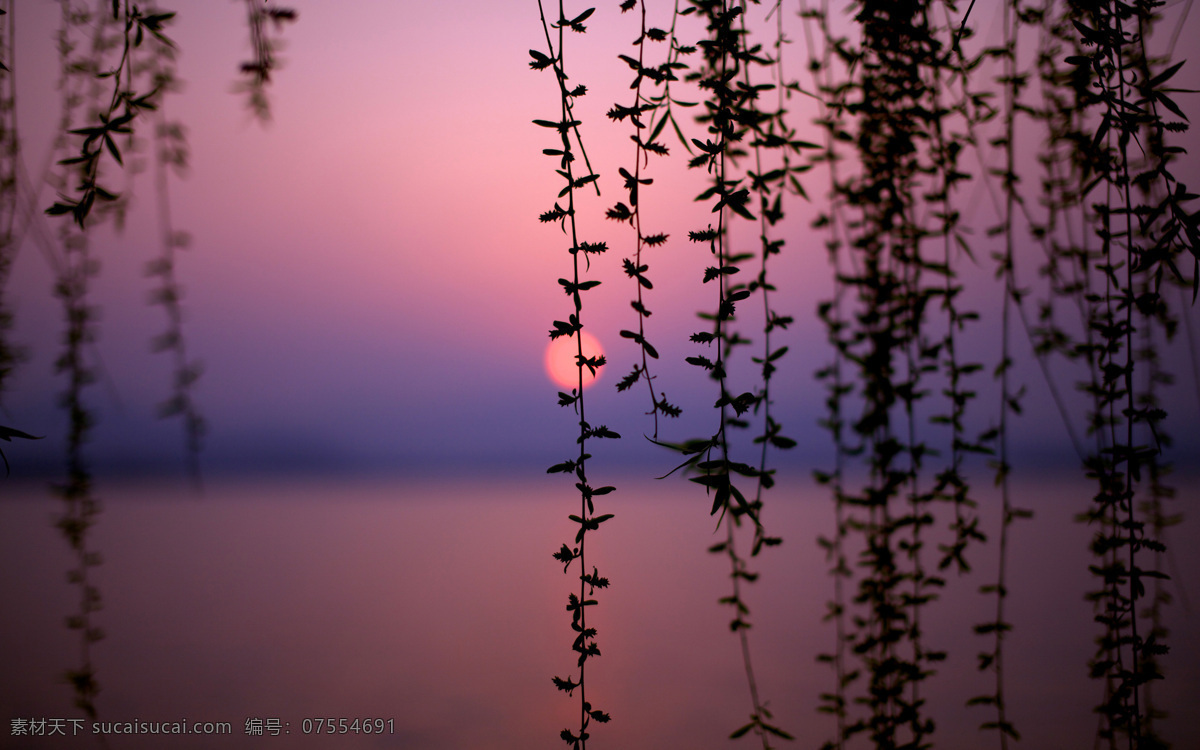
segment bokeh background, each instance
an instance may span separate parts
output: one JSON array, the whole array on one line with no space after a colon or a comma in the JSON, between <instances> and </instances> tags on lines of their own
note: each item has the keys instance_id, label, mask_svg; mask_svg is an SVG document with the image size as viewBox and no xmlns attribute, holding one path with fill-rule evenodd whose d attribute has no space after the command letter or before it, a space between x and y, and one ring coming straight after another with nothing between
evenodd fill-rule
<instances>
[{"instance_id":1,"label":"bokeh background","mask_svg":"<svg viewBox=\"0 0 1200 750\"><path fill-rule=\"evenodd\" d=\"M102 225L94 233L99 340L87 351L101 378L87 393L99 421L86 450L105 509L93 531L107 636L94 649L105 719L232 721L241 745L284 744L240 735L245 717L396 716L401 732L386 738L352 738L337 746L428 748L552 748L578 708L549 684L574 664L564 602L571 583L549 556L574 531L565 517L579 502L568 480L543 470L574 454L577 426L543 367L549 327L572 311L556 280L571 275L567 241L556 226L537 222L560 189L553 133L531 122L559 117L553 74L529 70L529 48L545 50L536 3L492 0L318 2L298 0L269 90L272 120L260 124L235 88L250 45L241 1L175 0L181 93L167 99L168 116L186 125L191 169L170 185L174 224L193 238L179 262L189 352L206 365L194 394L209 427L201 462L207 489L198 496L186 480L182 425L155 417L155 405L170 394L171 362L148 347L165 324L142 268L159 253L151 173L113 180L135 196L124 233ZM630 103L628 55L638 20L606 0L588 22L587 36L568 35L568 71L590 90L577 111L604 197L581 196L582 238L610 244L589 273L604 283L586 297L585 320L613 363L588 392L588 417L625 435L594 448L598 481L619 486L595 558L615 583L597 616L605 652L594 682L614 716L608 747L721 747L748 712L738 648L716 599L727 594L727 562L703 551L713 540L707 502L689 482L656 480L676 457L649 444L648 394L614 392L638 350L617 331L637 325L620 259L633 252L629 228L603 220L604 209L625 198L616 169L633 161L628 125L604 117L613 102ZM2 423L46 438L3 444L14 478L0 489L0 640L0 717L74 715L61 671L75 665L76 639L61 623L77 602L62 575L72 564L45 480L61 478L67 419L56 404L66 383L53 371L64 323L40 237L53 237L52 190L41 182L58 118L57 3L20 3L14 61L23 159L37 206L5 292L17 318L13 338L30 349L3 399ZM787 540L752 593L760 681L782 725L813 747L830 735L832 723L813 709L834 678L812 658L834 642L821 617L833 586L814 538L834 529L830 499L808 476L834 461L828 434L817 426L825 395L812 375L832 357L815 306L832 291L824 234L808 228L817 208L796 200L781 233L788 242L774 269L777 308L797 321L775 341L790 348L775 377L775 415L798 448L775 458L782 475L769 520ZM1071 520L1092 498L1042 375L1018 329L1016 378L1029 389L1014 435L1015 501L1037 511L1012 539L1012 712L1030 747L1075 747L1090 744L1101 686L1085 674L1096 627L1086 601L1089 529ZM657 387L686 412L659 429L666 441L711 435L715 386L683 358L699 353L687 336L706 327L694 314L714 307L713 291L699 283L709 255L684 237L712 220L708 207L693 202L704 177L686 170L679 143L668 137L673 158L651 163L642 199L646 230L672 236L649 254L648 336L659 352ZM971 747L982 712L965 712L963 698L989 689L974 667L981 640L970 634L993 604L975 590L994 573L994 545L981 552L974 578L953 581L927 628L952 654L928 695L948 747ZM1160 698L1181 748L1200 739L1188 701L1200 692L1200 629L1194 613L1197 536L1190 518L1174 534L1173 660ZM1184 306L1186 323L1165 356L1178 381L1166 394L1182 508L1190 514L1200 444L1193 331L1200 332L1198 307ZM979 267L962 266L970 302L984 318L962 342L964 358L996 364L999 302L985 229L998 221L988 192L975 185L959 197L974 229ZM792 2L787 4L785 70L803 81L808 52ZM1200 29L1179 1L1168 5L1160 49L1178 32L1177 60ZM972 429L995 424L998 395L987 374L976 377ZM789 104L802 139L820 141L814 101L798 94ZM999 528L991 476L981 460L973 466L987 528ZM998 3L976 3L972 17L984 41L1000 39ZM758 370L746 349L731 371L734 392L753 389ZM1018 274L1036 286L1037 247L1021 247ZM734 224L735 249L757 249L757 228ZM649 24L668 25L670 2L651 2ZM1060 389L1070 394L1077 372L1054 365ZM1180 88L1200 88L1191 61L1178 76ZM816 174L804 184L819 206L826 181ZM50 747L16 743L0 725L0 747ZM1176 176L1195 184L1200 172L1184 164ZM759 330L757 311L747 315L747 336ZM1077 425L1085 405L1067 396ZM1178 141L1200 156L1194 133ZM171 747L211 747L198 738Z\"/></svg>"},{"instance_id":2,"label":"bokeh background","mask_svg":"<svg viewBox=\"0 0 1200 750\"><path fill-rule=\"evenodd\" d=\"M551 73L530 71L528 50L546 46L535 4L482 2L422 3L293 3L300 20L284 29L280 68L268 89L273 117L264 127L249 114L244 96L233 92L250 49L242 2L179 2L171 34L180 47L178 72L186 87L167 101L168 116L185 124L191 151L189 174L170 186L175 228L191 233L192 245L179 259L188 348L206 366L195 395L210 428L202 463L206 472L529 471L554 463L576 425L559 406L542 363L551 322L571 312L556 279L571 274L565 236L536 217L552 205L560 185L553 158L540 154L556 137L530 121L557 117L557 92ZM89 452L99 472L174 473L184 465L180 424L154 418L154 405L169 395L170 358L150 354L148 341L165 327L162 309L145 303L150 287L142 267L158 253L153 184L148 172L108 180L135 195L127 227L119 236L109 225L94 231L95 255L102 265L92 299L100 314L99 340L90 351L102 379L88 394L99 420ZM650 431L644 386L619 396L613 386L632 367L637 347L616 332L636 325L632 282L619 270L634 241L628 228L603 219L603 210L625 197L616 168L633 163L627 123L615 124L603 115L612 104L629 100L630 69L616 55L630 52L638 19L613 7L596 11L586 35L568 34L568 71L591 91L580 103L583 134L604 195L582 197L583 239L607 240L611 249L589 272L604 283L586 296L585 323L604 345L612 365L593 390L592 416L630 438L606 445L603 459L653 468L671 460L637 437ZM708 434L713 388L703 372L681 361L698 350L686 337L705 326L694 315L715 305L700 279L708 253L685 237L711 220L707 207L693 202L704 175L686 170L679 143L667 136L673 157L650 163L643 201L645 229L672 235L666 246L649 250L648 336L661 353L658 387L686 412L661 435L671 441ZM796 199L781 234L788 242L773 272L782 291L773 303L797 322L776 340L791 347L776 377L776 416L801 447L783 459L804 472L833 459L825 433L816 426L825 397L811 375L831 357L814 310L832 287L823 234L808 228L816 207ZM8 447L21 474L59 472L66 419L55 407L64 382L52 372L63 323L48 263L33 238L53 235L53 217L37 217L19 252L8 294L17 319L14 338L32 353L4 398L4 422L47 438ZM57 3L24 3L17 10L16 78L23 158L42 207L54 202L53 190L40 181L58 117ZM988 193L976 184L959 197L973 223L979 267L963 266L971 301L986 320L965 339L965 353L990 367L999 357L996 322L1000 291L993 282L985 228L997 222ZM1076 459L1021 331L1015 339L1029 400L1015 443L1026 461L1074 465ZM1169 358L1183 386L1172 392L1172 430L1192 457L1198 448L1186 416L1198 414L1194 359L1184 340L1200 323L1193 305ZM788 11L785 72L808 86L805 38L796 13ZM789 105L801 139L820 141L814 100L797 94ZM996 421L991 379L982 375L974 423L980 429ZM999 9L980 4L971 16L984 39L999 35ZM733 370L734 388L750 390L757 370L746 351ZM734 224L734 248L755 249L757 228ZM1036 286L1037 250L1027 247L1017 273ZM809 195L822 204L826 177L814 171L805 182ZM649 24L669 24L669 4L651 4ZM745 312L746 336L755 337L761 325L756 305ZM1162 28L1172 32L1185 4L1175 4ZM1070 394L1076 373L1060 371L1060 389ZM1185 65L1179 80L1186 89L1193 66Z\"/></svg>"}]
</instances>

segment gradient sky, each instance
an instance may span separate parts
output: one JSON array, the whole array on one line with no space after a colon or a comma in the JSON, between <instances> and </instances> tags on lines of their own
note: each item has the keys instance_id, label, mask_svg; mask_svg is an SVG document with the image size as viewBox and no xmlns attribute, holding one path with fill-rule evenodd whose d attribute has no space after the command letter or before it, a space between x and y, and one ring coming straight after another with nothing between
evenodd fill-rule
<instances>
[{"instance_id":1,"label":"gradient sky","mask_svg":"<svg viewBox=\"0 0 1200 750\"><path fill-rule=\"evenodd\" d=\"M555 279L571 274L564 236L535 218L552 204L560 184L553 160L540 154L554 139L530 120L557 117L557 93L550 73L530 71L528 50L545 46L535 3L457 0L435 4L361 0L350 5L296 0L299 21L284 31L283 65L269 91L274 119L264 127L253 120L233 88L249 48L242 3L179 0L162 5L179 12L172 34L182 50L178 70L187 87L166 104L171 116L186 123L191 151L191 174L171 186L176 227L192 234L192 249L179 261L185 296L187 346L207 367L196 394L210 429L203 463L208 470L505 467L539 470L572 451L574 419L559 407L542 363L550 324L571 311ZM143 303L149 286L140 269L157 253L152 188L147 173L136 179L134 212L123 237L100 227L94 243L103 266L93 299L102 311L98 354L105 376L88 394L101 417L90 451L100 469L183 465L179 423L154 419L154 403L166 397L170 375L168 357L150 355L147 341L164 327L162 311ZM627 125L613 126L602 114L615 101L628 102L629 69L616 58L637 34L637 18L606 1L591 19L589 34L568 36L568 71L592 91L579 108L589 153L602 175L603 198L585 201L584 238L608 240L611 250L593 269L604 284L586 299L585 320L607 348L613 367L596 387L588 416L627 435L605 455L628 459L644 452L646 393L616 394L612 386L630 368L636 349L615 332L637 325L619 260L632 251L628 229L603 220L603 209L624 198L615 169L633 160ZM699 280L708 255L683 238L711 217L691 199L702 188L677 158L650 166L655 183L643 193L646 227L673 237L648 260L656 287L649 299L651 340L663 355L659 387L688 412L662 436L677 441L711 433L713 385L681 359L696 352L686 336L703 328L692 313L714 305ZM811 376L829 357L814 309L830 288L822 235L806 230L812 208L796 205L776 279L789 291L776 304L798 321L778 342L792 347L780 370L777 414L803 449L786 460L802 471L829 460L828 439L815 425L824 398ZM48 438L5 448L13 465L51 470L58 465L66 419L54 406L63 383L51 370L61 322L47 262L33 242L23 244L8 291L17 316L16 338L33 351L5 398L4 422ZM31 175L40 174L57 113L54 3L40 2L19 7L15 65L24 160ZM1031 392L1030 446L1062 445L1065 436L1035 367L1021 370ZM806 53L798 20L789 12L788 69L800 72ZM991 328L982 328L975 342L988 362L997 356ZM1178 425L1197 413L1195 395L1181 390ZM982 270L980 308L1000 298ZM808 122L816 110L805 100L794 102L796 123ZM734 240L753 247L756 229L737 226ZM743 362L734 379L752 388L753 364ZM996 28L981 6L975 10L982 29ZM38 206L50 205L53 191L42 186ZM809 180L810 194L820 196L822 177ZM980 407L980 422L991 420L991 404ZM653 465L669 465L671 456L657 453ZM820 140L814 127L799 137Z\"/></svg>"}]
</instances>

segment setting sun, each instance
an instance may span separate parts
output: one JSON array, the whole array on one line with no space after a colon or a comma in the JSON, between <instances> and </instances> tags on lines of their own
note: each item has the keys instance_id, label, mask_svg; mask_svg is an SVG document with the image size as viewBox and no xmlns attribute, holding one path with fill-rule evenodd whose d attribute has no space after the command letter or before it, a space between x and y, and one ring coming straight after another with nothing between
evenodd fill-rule
<instances>
[{"instance_id":1,"label":"setting sun","mask_svg":"<svg viewBox=\"0 0 1200 750\"><path fill-rule=\"evenodd\" d=\"M556 385L564 389L578 388L579 378L576 356L579 345L574 337L560 337L551 341L546 350L544 359L547 374ZM586 331L579 331L583 355L590 358L603 354L603 350L596 338ZM583 386L586 387L595 381L601 370L594 375L585 367L583 371Z\"/></svg>"}]
</instances>

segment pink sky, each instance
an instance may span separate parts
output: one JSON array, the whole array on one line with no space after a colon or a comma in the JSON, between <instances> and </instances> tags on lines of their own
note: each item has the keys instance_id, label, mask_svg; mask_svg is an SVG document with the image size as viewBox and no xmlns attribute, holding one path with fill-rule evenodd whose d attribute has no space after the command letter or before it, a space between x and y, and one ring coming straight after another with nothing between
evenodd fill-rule
<instances>
[{"instance_id":1,"label":"pink sky","mask_svg":"<svg viewBox=\"0 0 1200 750\"><path fill-rule=\"evenodd\" d=\"M571 274L564 235L535 219L553 203L561 181L541 149L553 146L553 135L530 120L557 116L557 96L551 73L530 71L528 49L545 45L534 2L352 3L294 2L300 21L284 31L283 66L269 89L274 118L265 128L254 122L231 89L249 50L242 3L179 1L173 35L182 49L178 71L187 88L167 102L170 115L186 123L192 155L190 176L172 184L175 225L193 235L193 247L181 261L190 349L207 365L196 396L212 427L207 450L215 463L246 461L251 446L306 461L453 455L455 444L475 456L504 461L511 449L540 466L573 429L541 367L550 323L571 313L555 279ZM633 160L627 125L614 125L602 114L616 101L629 103L629 69L615 55L630 52L638 20L610 3L596 10L587 35L568 35L568 71L591 90L578 113L606 195L582 204L584 238L608 240L611 250L592 270L605 283L588 297L585 319L614 362L594 400L610 426L633 435L648 431L643 393L616 395L611 388L632 365L635 347L615 334L637 323L628 303L635 289L619 269L633 242L628 228L603 220L603 209L624 198L615 169ZM89 394L103 415L93 450L169 456L179 425L154 420L152 405L166 395L169 362L147 353L147 340L162 327L161 310L146 306L142 265L156 253L152 188L145 174L138 181L131 225L121 239L101 227L94 242L104 267L93 298L103 311L100 345L108 382ZM699 176L684 169L678 144L668 138L675 158L651 164L643 205L648 229L670 233L672 240L652 255L649 336L663 355L661 386L688 410L671 439L686 439L711 428L706 412L714 396L706 378L681 360L696 352L686 337L703 326L692 315L714 303L699 281L708 254L684 237L710 220L707 208L693 203ZM60 317L45 259L26 242L10 283L19 339L31 345L34 358L19 371L7 403L9 421L38 434L60 435L65 419L52 408L61 383L51 370ZM813 209L796 202L776 278L790 291L778 304L798 322L778 340L793 347L783 365L786 382L807 384L828 356L813 310L830 286L822 235L806 229ZM58 7L46 1L17 8L19 108L26 163L34 174L41 168L57 110L53 43ZM808 384L778 397L792 434L817 450L826 442L814 425L824 395ZM801 71L806 53L798 21L789 11L788 70ZM498 447L495 435L527 424L522 441ZM802 97L793 104L797 122L809 121L816 110ZM753 248L756 228L735 228L735 242ZM751 388L756 367L746 361L734 375ZM56 461L50 442L20 451ZM666 4L653 4L650 23L667 24ZM813 196L822 195L824 176L806 182ZM980 7L976 19L983 29L995 26ZM52 191L43 187L39 204L50 205ZM820 140L815 127L799 137Z\"/></svg>"}]
</instances>

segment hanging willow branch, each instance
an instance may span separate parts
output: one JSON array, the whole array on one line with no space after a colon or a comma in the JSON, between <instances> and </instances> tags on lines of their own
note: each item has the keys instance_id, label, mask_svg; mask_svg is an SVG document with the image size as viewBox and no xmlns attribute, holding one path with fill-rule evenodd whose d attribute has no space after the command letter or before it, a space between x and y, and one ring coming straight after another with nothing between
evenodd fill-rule
<instances>
[{"instance_id":1,"label":"hanging willow branch","mask_svg":"<svg viewBox=\"0 0 1200 750\"><path fill-rule=\"evenodd\" d=\"M669 62L653 67L645 66L645 49L648 42L674 41L673 34L662 29L646 27L646 4L641 0L637 4L640 9L640 31L633 44L637 47L637 59L624 55L619 56L634 70L635 78L630 87L635 93L630 107L615 103L606 115L613 120L622 121L628 118L635 129L630 138L635 144L635 156L632 172L622 167L619 172L625 182L628 205L620 201L606 212L608 219L629 223L636 233L634 258L623 259L624 273L635 282L636 297L630 304L639 317L637 331L622 330L619 335L639 346L640 361L617 385L617 391L628 390L640 380L645 381L649 393L654 424L654 439L658 438L659 414L674 418L682 413L681 408L669 402L664 394L658 397L648 361L659 358L658 350L647 339L646 320L652 314L645 304L644 293L654 288L648 274L649 264L642 261L643 249L661 247L667 243L669 236L665 233L648 234L643 232L642 224L643 186L651 185L654 179L642 177L643 166L649 166L649 155L668 156L668 148L658 139L669 118L663 117L653 129L643 121L646 114L656 112L660 104L642 93L647 78L654 84L664 85L675 78L673 65ZM632 1L622 4L622 13L633 8Z\"/></svg>"},{"instance_id":2,"label":"hanging willow branch","mask_svg":"<svg viewBox=\"0 0 1200 750\"><path fill-rule=\"evenodd\" d=\"M599 604L593 597L596 588L608 588L609 582L594 565L589 573L587 566L586 543L590 532L598 531L601 524L611 519L613 514L596 514L592 498L610 494L615 488L611 486L593 488L589 483L586 467L588 439L620 438L619 434L602 425L594 426L588 422L585 409L584 368L594 376L606 363L603 355L585 356L581 336L583 329L583 294L599 285L599 280L583 280L580 256L604 253L606 244L579 241L576 217L576 191L591 185L599 192L597 174L588 166L588 174L575 177L575 147L586 157L579 134L579 122L572 113L575 100L586 94L586 86L569 86L565 60L564 31L568 28L579 34L587 31L584 23L595 10L589 8L573 18L567 18L560 0L558 20L549 25L539 0L539 8L548 54L530 49L532 70L553 70L560 96L559 120L534 120L534 124L558 132L561 148L544 149L543 153L559 160L558 174L566 181L557 198L567 200L564 208L557 203L540 217L542 222L557 222L570 239L569 253L572 260L572 279L559 279L559 283L573 302L573 310L567 321L555 320L549 338L574 337L576 344L577 386L569 394L559 393L559 405L573 407L579 419L578 456L550 467L548 473L574 473L580 496L579 513L568 518L579 527L572 545L564 542L554 558L563 564L565 574L578 559L579 577L578 594L569 593L566 609L571 614L572 648L577 654L578 679L553 677L554 686L570 695L579 690L580 711L578 730L563 729L559 736L576 750L586 748L591 722L607 723L610 715L592 705L587 696L586 666L589 660L600 655L596 629L587 625L588 608ZM557 29L557 45L551 40L551 27Z\"/></svg>"}]
</instances>

